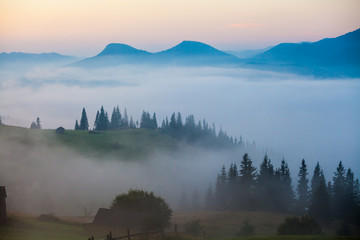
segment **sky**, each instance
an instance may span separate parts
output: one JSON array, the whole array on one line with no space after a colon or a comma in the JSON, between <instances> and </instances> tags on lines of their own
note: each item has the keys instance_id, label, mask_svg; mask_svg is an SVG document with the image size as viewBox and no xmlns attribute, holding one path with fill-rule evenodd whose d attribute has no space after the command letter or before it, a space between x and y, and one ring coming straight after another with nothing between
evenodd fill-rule
<instances>
[{"instance_id":1,"label":"sky","mask_svg":"<svg viewBox=\"0 0 360 240\"><path fill-rule=\"evenodd\" d=\"M326 37L335 37L357 29L360 25L360 1L354 0L252 0L93 0L0 0L0 52L11 52L16 51L37 53L46 52L57 52L62 54L86 57L97 54L109 43L114 42L125 43L138 48L154 52L169 48L185 40L192 40L204 42L222 50L234 50L257 49L275 45L282 42L316 41Z\"/></svg>"}]
</instances>

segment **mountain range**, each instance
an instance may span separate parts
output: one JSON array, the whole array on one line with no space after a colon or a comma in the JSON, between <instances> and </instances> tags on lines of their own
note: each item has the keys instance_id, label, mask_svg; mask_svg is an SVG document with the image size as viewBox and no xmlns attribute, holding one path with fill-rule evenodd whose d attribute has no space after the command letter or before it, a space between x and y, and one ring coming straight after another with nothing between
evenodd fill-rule
<instances>
[{"instance_id":1,"label":"mountain range","mask_svg":"<svg viewBox=\"0 0 360 240\"><path fill-rule=\"evenodd\" d=\"M173 65L223 65L234 64L238 62L238 58L230 54L223 52L203 43L194 41L184 41L179 44L167 50L155 53L151 53L147 51L137 49L125 44L116 43L112 43L106 46L104 50L94 57L84 59L69 66L82 67L92 67L107 66L123 64L150 64Z\"/></svg>"},{"instance_id":2,"label":"mountain range","mask_svg":"<svg viewBox=\"0 0 360 240\"><path fill-rule=\"evenodd\" d=\"M289 72L304 75L312 75L316 77L360 77L360 29L335 38L326 38L316 42L288 43L282 43L273 47L257 51L252 51L239 57L237 57L235 52L224 52L204 43L193 41L184 41L177 45L171 48L160 52L152 53L144 50L140 50L128 45L119 43L112 43L107 45L104 50L95 56L77 61L75 58L54 53L35 54L15 53L0 53L0 66L6 63L17 62L46 63L54 61L60 62L70 67L92 68L112 66L127 64L139 64L169 66L169 65L184 66L224 66L250 68L275 71Z\"/></svg>"}]
</instances>

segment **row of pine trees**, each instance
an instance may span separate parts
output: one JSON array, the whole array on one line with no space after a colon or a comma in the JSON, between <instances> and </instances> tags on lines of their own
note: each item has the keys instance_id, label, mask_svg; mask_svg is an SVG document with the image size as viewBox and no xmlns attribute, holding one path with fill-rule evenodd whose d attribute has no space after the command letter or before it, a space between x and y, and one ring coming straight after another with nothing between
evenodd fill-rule
<instances>
[{"instance_id":1,"label":"row of pine trees","mask_svg":"<svg viewBox=\"0 0 360 240\"><path fill-rule=\"evenodd\" d=\"M248 154L244 154L238 169L237 164L232 163L228 169L223 166L216 179L215 189L210 185L206 193L205 200L205 209L210 210L229 210L270 211L303 215L308 214L316 218L320 222L327 223L335 219L347 222L360 224L360 197L359 180L354 178L354 172L350 169L345 169L341 161L339 163L332 180L327 182L319 163L317 163L313 172L311 179L307 178L309 174L305 160L303 159L300 166L295 191L288 165L283 158L280 167L275 168L266 154L259 168L254 167L251 159Z\"/></svg>"},{"instance_id":2,"label":"row of pine trees","mask_svg":"<svg viewBox=\"0 0 360 240\"><path fill-rule=\"evenodd\" d=\"M161 126L159 127L157 122L156 113L151 114L143 110L140 121L134 121L132 116L128 117L126 107L122 115L119 106L114 107L110 119L107 112L105 111L103 106L101 106L100 110L97 111L93 130L98 131L106 131L110 130L113 131L132 128L142 128L156 130L160 132L171 136L177 139L193 143L196 142L204 145L213 147L214 146L222 147L226 146L243 145L242 137L240 135L239 141L237 138L229 137L225 131L223 131L221 127L217 134L215 127L215 124L210 125L205 119L196 123L194 115L187 116L184 123L180 112L171 114L170 121L168 117L163 120ZM85 108L83 108L81 116L80 123L76 119L75 126L75 130L89 130L89 122Z\"/></svg>"}]
</instances>

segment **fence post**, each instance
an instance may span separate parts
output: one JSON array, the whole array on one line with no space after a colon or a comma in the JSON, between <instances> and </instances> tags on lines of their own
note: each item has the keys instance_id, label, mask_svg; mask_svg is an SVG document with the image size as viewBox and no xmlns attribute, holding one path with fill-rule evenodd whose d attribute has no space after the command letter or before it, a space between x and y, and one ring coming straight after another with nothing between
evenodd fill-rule
<instances>
[{"instance_id":1,"label":"fence post","mask_svg":"<svg viewBox=\"0 0 360 240\"><path fill-rule=\"evenodd\" d=\"M202 233L204 240L206 237L206 233L204 229Z\"/></svg>"},{"instance_id":2,"label":"fence post","mask_svg":"<svg viewBox=\"0 0 360 240\"><path fill-rule=\"evenodd\" d=\"M177 224L175 224L174 227L174 231L177 232Z\"/></svg>"},{"instance_id":3,"label":"fence post","mask_svg":"<svg viewBox=\"0 0 360 240\"><path fill-rule=\"evenodd\" d=\"M91 240L94 240L94 236L93 237L92 235Z\"/></svg>"},{"instance_id":4,"label":"fence post","mask_svg":"<svg viewBox=\"0 0 360 240\"><path fill-rule=\"evenodd\" d=\"M130 231L128 227L127 232L128 240L130 240Z\"/></svg>"}]
</instances>

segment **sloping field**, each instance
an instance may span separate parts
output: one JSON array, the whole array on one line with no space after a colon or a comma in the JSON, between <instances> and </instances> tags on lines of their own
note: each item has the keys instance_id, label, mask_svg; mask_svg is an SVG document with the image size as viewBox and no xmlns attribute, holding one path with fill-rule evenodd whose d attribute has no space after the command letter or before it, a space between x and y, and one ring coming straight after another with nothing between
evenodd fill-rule
<instances>
[{"instance_id":1,"label":"sloping field","mask_svg":"<svg viewBox=\"0 0 360 240\"><path fill-rule=\"evenodd\" d=\"M4 140L10 143L19 144L27 146L47 146L50 148L63 147L67 147L85 156L98 158L107 157L126 159L137 159L150 154L155 151L170 151L175 150L178 146L178 142L174 139L168 136L152 130L142 129L128 129L116 131L97 132L92 134L87 131L66 130L64 134L56 134L54 130L48 130L28 129L24 128L0 125L0 141Z\"/></svg>"}]
</instances>

